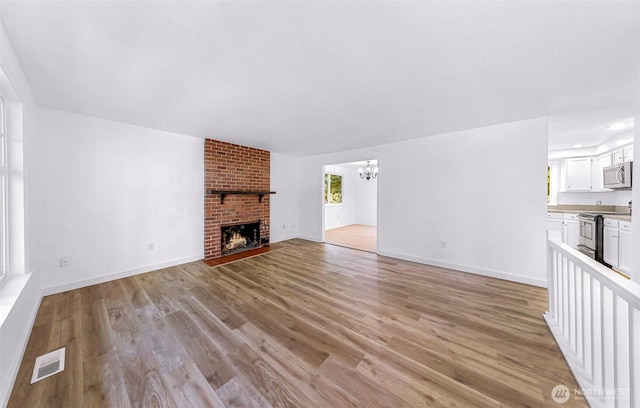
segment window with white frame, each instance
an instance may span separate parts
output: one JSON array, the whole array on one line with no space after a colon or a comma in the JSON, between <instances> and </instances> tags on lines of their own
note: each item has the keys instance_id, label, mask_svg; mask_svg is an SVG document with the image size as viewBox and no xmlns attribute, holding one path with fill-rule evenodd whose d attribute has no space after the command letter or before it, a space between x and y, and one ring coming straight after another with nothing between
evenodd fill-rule
<instances>
[{"instance_id":1,"label":"window with white frame","mask_svg":"<svg viewBox=\"0 0 640 408\"><path fill-rule=\"evenodd\" d=\"M340 174L329 173L325 173L324 186L324 200L325 204L342 204L342 188L343 176Z\"/></svg>"},{"instance_id":2,"label":"window with white frame","mask_svg":"<svg viewBox=\"0 0 640 408\"><path fill-rule=\"evenodd\" d=\"M6 279L7 275L7 267L8 263L7 256L7 211L8 207L7 194L7 181L8 177L7 154L6 150L7 144L7 128L5 102L0 95L0 283Z\"/></svg>"}]
</instances>

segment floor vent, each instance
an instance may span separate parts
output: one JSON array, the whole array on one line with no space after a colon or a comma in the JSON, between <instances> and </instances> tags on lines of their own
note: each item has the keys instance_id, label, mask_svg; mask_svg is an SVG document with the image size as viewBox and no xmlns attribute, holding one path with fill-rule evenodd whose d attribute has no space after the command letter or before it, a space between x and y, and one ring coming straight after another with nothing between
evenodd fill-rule
<instances>
[{"instance_id":1,"label":"floor vent","mask_svg":"<svg viewBox=\"0 0 640 408\"><path fill-rule=\"evenodd\" d=\"M65 347L59 349L36 358L35 364L31 381L31 384L48 377L63 371L65 362Z\"/></svg>"}]
</instances>

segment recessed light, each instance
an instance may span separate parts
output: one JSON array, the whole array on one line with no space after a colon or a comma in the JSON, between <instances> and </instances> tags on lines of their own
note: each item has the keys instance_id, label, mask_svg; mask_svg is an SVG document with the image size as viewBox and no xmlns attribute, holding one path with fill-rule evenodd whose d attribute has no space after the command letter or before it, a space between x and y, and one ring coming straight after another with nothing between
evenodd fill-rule
<instances>
[{"instance_id":1,"label":"recessed light","mask_svg":"<svg viewBox=\"0 0 640 408\"><path fill-rule=\"evenodd\" d=\"M624 128L627 126L623 123L617 123L607 126L608 129L613 130L619 130Z\"/></svg>"},{"instance_id":2,"label":"recessed light","mask_svg":"<svg viewBox=\"0 0 640 408\"><path fill-rule=\"evenodd\" d=\"M584 146L580 144L576 144L572 146L574 147L572 148L581 148Z\"/></svg>"}]
</instances>

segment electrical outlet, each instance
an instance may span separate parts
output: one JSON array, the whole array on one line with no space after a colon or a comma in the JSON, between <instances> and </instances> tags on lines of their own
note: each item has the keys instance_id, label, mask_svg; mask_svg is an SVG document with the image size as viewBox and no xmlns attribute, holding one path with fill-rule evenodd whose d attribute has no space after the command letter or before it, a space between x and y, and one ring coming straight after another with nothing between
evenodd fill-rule
<instances>
[{"instance_id":1,"label":"electrical outlet","mask_svg":"<svg viewBox=\"0 0 640 408\"><path fill-rule=\"evenodd\" d=\"M440 241L440 247L443 248L447 248L447 242L445 241Z\"/></svg>"},{"instance_id":2,"label":"electrical outlet","mask_svg":"<svg viewBox=\"0 0 640 408\"><path fill-rule=\"evenodd\" d=\"M155 251L155 242L150 242L148 243L147 244L147 251L152 252L150 251Z\"/></svg>"},{"instance_id":3,"label":"electrical outlet","mask_svg":"<svg viewBox=\"0 0 640 408\"><path fill-rule=\"evenodd\" d=\"M69 255L64 256L60 257L59 262L60 267L66 267L70 266L72 262L72 257Z\"/></svg>"},{"instance_id":4,"label":"electrical outlet","mask_svg":"<svg viewBox=\"0 0 640 408\"><path fill-rule=\"evenodd\" d=\"M596 203L596 205L602 205L602 201L601 200L597 200Z\"/></svg>"},{"instance_id":5,"label":"electrical outlet","mask_svg":"<svg viewBox=\"0 0 640 408\"><path fill-rule=\"evenodd\" d=\"M282 224L282 229L286 229L286 224Z\"/></svg>"}]
</instances>

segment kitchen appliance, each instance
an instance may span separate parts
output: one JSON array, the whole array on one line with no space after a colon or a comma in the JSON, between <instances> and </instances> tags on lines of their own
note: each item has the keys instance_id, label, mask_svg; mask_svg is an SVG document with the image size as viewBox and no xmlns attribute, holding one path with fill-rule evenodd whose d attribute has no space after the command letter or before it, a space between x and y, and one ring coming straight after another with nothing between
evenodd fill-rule
<instances>
[{"instance_id":1,"label":"kitchen appliance","mask_svg":"<svg viewBox=\"0 0 640 408\"><path fill-rule=\"evenodd\" d=\"M628 188L632 187L632 162L624 162L616 165L605 167L603 169L603 187L612 189L621 188Z\"/></svg>"},{"instance_id":2,"label":"kitchen appliance","mask_svg":"<svg viewBox=\"0 0 640 408\"><path fill-rule=\"evenodd\" d=\"M578 250L582 253L599 262L609 267L604 261L603 254L603 227L604 223L603 216L599 214L580 213L579 216L579 241Z\"/></svg>"}]
</instances>

